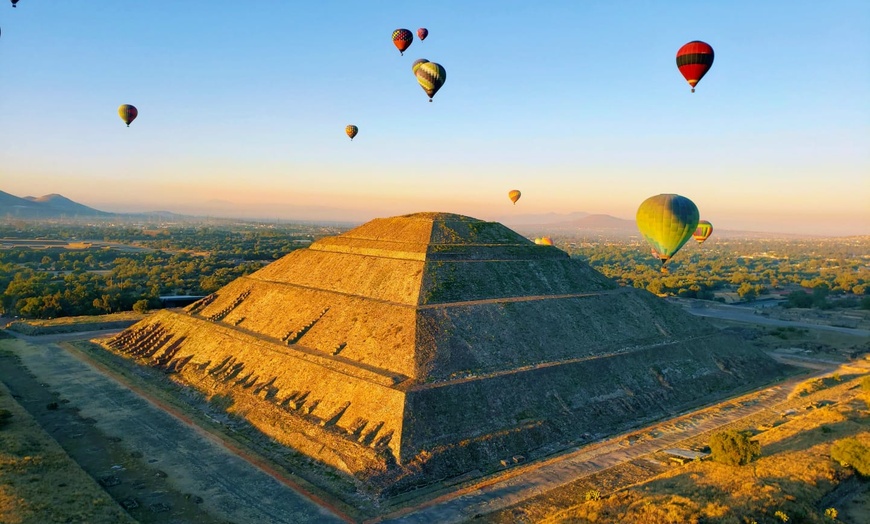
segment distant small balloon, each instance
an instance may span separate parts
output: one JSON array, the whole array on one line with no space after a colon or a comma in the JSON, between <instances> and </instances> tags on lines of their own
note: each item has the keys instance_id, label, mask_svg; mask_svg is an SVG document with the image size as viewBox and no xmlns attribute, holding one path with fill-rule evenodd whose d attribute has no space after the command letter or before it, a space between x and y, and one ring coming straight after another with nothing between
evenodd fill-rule
<instances>
[{"instance_id":1,"label":"distant small balloon","mask_svg":"<svg viewBox=\"0 0 870 524\"><path fill-rule=\"evenodd\" d=\"M704 220L700 220L696 229L693 234L693 238L700 244L704 242L712 235L713 229L712 224L708 221Z\"/></svg>"},{"instance_id":2,"label":"distant small balloon","mask_svg":"<svg viewBox=\"0 0 870 524\"><path fill-rule=\"evenodd\" d=\"M420 40L423 41L428 35L428 30L425 28L420 28L417 30L417 34Z\"/></svg>"},{"instance_id":3,"label":"distant small balloon","mask_svg":"<svg viewBox=\"0 0 870 524\"><path fill-rule=\"evenodd\" d=\"M540 238L541 242L539 243L542 245L553 246L554 244L551 238L547 236Z\"/></svg>"},{"instance_id":4,"label":"distant small balloon","mask_svg":"<svg viewBox=\"0 0 870 524\"><path fill-rule=\"evenodd\" d=\"M403 52L410 46L413 41L413 34L407 29L396 29L392 34L392 39L394 44L400 52L403 56Z\"/></svg>"},{"instance_id":5,"label":"distant small balloon","mask_svg":"<svg viewBox=\"0 0 870 524\"><path fill-rule=\"evenodd\" d=\"M138 109L132 105L128 104L124 104L119 107L118 112L121 118L127 125L128 128L130 124L138 115Z\"/></svg>"},{"instance_id":6,"label":"distant small balloon","mask_svg":"<svg viewBox=\"0 0 870 524\"><path fill-rule=\"evenodd\" d=\"M18 7L17 6L16 4L17 4L19 0L11 0L12 6L14 8Z\"/></svg>"},{"instance_id":7,"label":"distant small balloon","mask_svg":"<svg viewBox=\"0 0 870 524\"><path fill-rule=\"evenodd\" d=\"M358 127L355 125L347 125L346 128L346 133L351 140L357 135L358 131Z\"/></svg>"},{"instance_id":8,"label":"distant small balloon","mask_svg":"<svg viewBox=\"0 0 870 524\"><path fill-rule=\"evenodd\" d=\"M518 190L510 190L508 194L509 198L514 204L514 206L521 196L521 192Z\"/></svg>"}]
</instances>

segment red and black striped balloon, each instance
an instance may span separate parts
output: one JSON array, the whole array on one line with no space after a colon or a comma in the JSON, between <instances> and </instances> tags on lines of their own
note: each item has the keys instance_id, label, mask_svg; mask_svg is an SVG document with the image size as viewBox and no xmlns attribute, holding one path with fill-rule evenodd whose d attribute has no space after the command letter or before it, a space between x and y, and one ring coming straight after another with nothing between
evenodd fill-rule
<instances>
[{"instance_id":1,"label":"red and black striped balloon","mask_svg":"<svg viewBox=\"0 0 870 524\"><path fill-rule=\"evenodd\" d=\"M693 93L697 84L709 70L713 63L714 59L714 52L712 47L707 43L700 41L692 41L682 46L678 51L676 57L676 62L679 70L692 88Z\"/></svg>"}]
</instances>

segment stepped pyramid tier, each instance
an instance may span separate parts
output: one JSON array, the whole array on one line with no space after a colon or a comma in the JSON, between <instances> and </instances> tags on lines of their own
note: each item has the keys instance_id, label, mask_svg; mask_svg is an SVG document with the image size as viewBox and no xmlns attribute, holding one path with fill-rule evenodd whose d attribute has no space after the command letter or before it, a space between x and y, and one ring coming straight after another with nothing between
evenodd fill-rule
<instances>
[{"instance_id":1,"label":"stepped pyramid tier","mask_svg":"<svg viewBox=\"0 0 870 524\"><path fill-rule=\"evenodd\" d=\"M234 401L229 409L280 441L344 471L371 478L396 478L413 474L447 477L491 465L516 455L535 456L566 447L589 435L603 435L766 382L780 374L778 365L756 349L713 328L699 329L706 322L645 291L619 286L583 262L554 247L537 245L502 225L453 214L421 213L372 221L341 235L322 239L228 285L182 311L159 311L107 342L107 347L176 373L177 379L209 395L225 395Z\"/></svg>"}]
</instances>

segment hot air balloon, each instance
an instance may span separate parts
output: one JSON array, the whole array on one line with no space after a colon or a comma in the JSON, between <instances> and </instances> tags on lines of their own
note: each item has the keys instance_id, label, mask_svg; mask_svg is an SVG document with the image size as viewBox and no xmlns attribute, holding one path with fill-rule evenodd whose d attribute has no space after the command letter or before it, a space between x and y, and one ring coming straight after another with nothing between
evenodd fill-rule
<instances>
[{"instance_id":1,"label":"hot air balloon","mask_svg":"<svg viewBox=\"0 0 870 524\"><path fill-rule=\"evenodd\" d=\"M521 196L521 192L518 190L510 190L508 194L509 198L514 204L514 206Z\"/></svg>"},{"instance_id":2,"label":"hot air balloon","mask_svg":"<svg viewBox=\"0 0 870 524\"><path fill-rule=\"evenodd\" d=\"M536 237L534 240L534 243L537 245L541 245L541 239L540 237Z\"/></svg>"},{"instance_id":3,"label":"hot air balloon","mask_svg":"<svg viewBox=\"0 0 870 524\"><path fill-rule=\"evenodd\" d=\"M443 85L446 80L446 70L439 64L432 62L427 62L419 65L415 73L418 82L427 94L431 103L432 98Z\"/></svg>"},{"instance_id":4,"label":"hot air balloon","mask_svg":"<svg viewBox=\"0 0 870 524\"><path fill-rule=\"evenodd\" d=\"M355 125L347 125L346 128L346 133L351 140L357 135L358 131L358 127Z\"/></svg>"},{"instance_id":5,"label":"hot air balloon","mask_svg":"<svg viewBox=\"0 0 870 524\"><path fill-rule=\"evenodd\" d=\"M394 44L399 50L401 55L403 55L403 52L410 46L413 41L413 34L409 30L405 29L396 29L392 34L392 39Z\"/></svg>"},{"instance_id":6,"label":"hot air balloon","mask_svg":"<svg viewBox=\"0 0 870 524\"><path fill-rule=\"evenodd\" d=\"M138 115L138 110L133 105L127 104L123 104L118 108L118 113L121 118L127 125L128 128L130 124Z\"/></svg>"},{"instance_id":7,"label":"hot air balloon","mask_svg":"<svg viewBox=\"0 0 870 524\"><path fill-rule=\"evenodd\" d=\"M697 206L688 198L674 194L661 194L647 199L638 208L636 219L638 229L653 249L657 252L662 264L662 269L665 273L664 266L690 238L697 227L699 219L699 212Z\"/></svg>"},{"instance_id":8,"label":"hot air balloon","mask_svg":"<svg viewBox=\"0 0 870 524\"><path fill-rule=\"evenodd\" d=\"M428 30L425 28L420 28L417 30L417 34L420 40L423 41L428 35Z\"/></svg>"},{"instance_id":9,"label":"hot air balloon","mask_svg":"<svg viewBox=\"0 0 870 524\"><path fill-rule=\"evenodd\" d=\"M711 236L713 229L712 224L708 221L704 220L700 220L696 229L693 234L693 238L700 244L701 244Z\"/></svg>"},{"instance_id":10,"label":"hot air balloon","mask_svg":"<svg viewBox=\"0 0 870 524\"><path fill-rule=\"evenodd\" d=\"M14 8L18 7L17 6L18 0L11 0L12 6Z\"/></svg>"},{"instance_id":11,"label":"hot air balloon","mask_svg":"<svg viewBox=\"0 0 870 524\"><path fill-rule=\"evenodd\" d=\"M552 239L549 237L545 236L540 239L540 244L543 245L552 246L554 245Z\"/></svg>"},{"instance_id":12,"label":"hot air balloon","mask_svg":"<svg viewBox=\"0 0 870 524\"><path fill-rule=\"evenodd\" d=\"M692 41L682 46L678 51L676 57L676 62L679 70L692 88L691 91L694 93L696 85L709 70L713 63L714 59L714 52L712 47L706 43L701 41Z\"/></svg>"},{"instance_id":13,"label":"hot air balloon","mask_svg":"<svg viewBox=\"0 0 870 524\"><path fill-rule=\"evenodd\" d=\"M412 72L416 75L417 70L419 67L421 65L429 62L427 59L421 58L416 60L412 63Z\"/></svg>"}]
</instances>

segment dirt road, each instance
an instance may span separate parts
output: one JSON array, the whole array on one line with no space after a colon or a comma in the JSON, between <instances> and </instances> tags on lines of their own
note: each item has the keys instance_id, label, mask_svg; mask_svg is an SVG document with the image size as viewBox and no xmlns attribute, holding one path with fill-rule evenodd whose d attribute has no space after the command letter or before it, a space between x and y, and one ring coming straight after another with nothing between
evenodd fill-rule
<instances>
[{"instance_id":1,"label":"dirt road","mask_svg":"<svg viewBox=\"0 0 870 524\"><path fill-rule=\"evenodd\" d=\"M148 500L169 492L185 494L185 498L195 500L199 508L216 521L288 523L327 522L343 522L338 517L236 455L205 433L172 416L53 343L33 344L24 340L0 340L0 347L12 350L36 381L75 408L83 419L111 441L125 448L128 456L141 457L140 461L165 483L165 488L157 489L139 480L132 482L126 478L134 467L126 462L108 470L105 476L115 478L103 482L111 495L116 481L122 486L133 484L141 486L138 500ZM163 512L156 521L201 522L200 518L173 514L172 503L155 506ZM45 428L57 433L59 437L83 438L80 429L60 427ZM21 392L24 397L36 395L37 391ZM77 432L73 435L66 435L66 429ZM138 517L135 511L130 511L131 515Z\"/></svg>"},{"instance_id":2,"label":"dirt road","mask_svg":"<svg viewBox=\"0 0 870 524\"><path fill-rule=\"evenodd\" d=\"M688 313L699 316L757 324L781 327L790 327L829 331L859 336L870 337L870 330L825 325L777 319L768 317L755 313L755 309L717 304L700 307L693 303L679 302Z\"/></svg>"}]
</instances>

